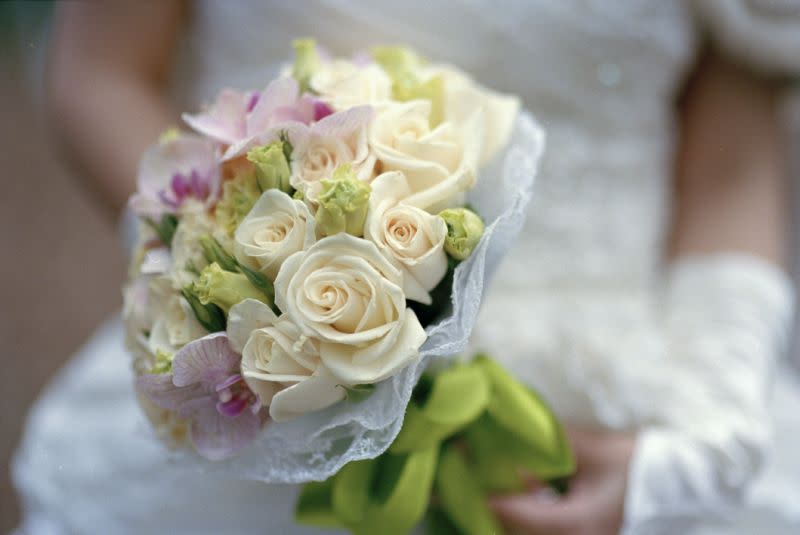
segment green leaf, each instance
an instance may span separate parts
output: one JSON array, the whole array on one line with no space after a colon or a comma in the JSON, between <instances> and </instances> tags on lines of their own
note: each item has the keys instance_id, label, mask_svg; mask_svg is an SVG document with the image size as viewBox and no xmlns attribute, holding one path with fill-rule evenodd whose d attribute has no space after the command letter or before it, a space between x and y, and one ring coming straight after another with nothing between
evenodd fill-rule
<instances>
[{"instance_id":1,"label":"green leaf","mask_svg":"<svg viewBox=\"0 0 800 535\"><path fill-rule=\"evenodd\" d=\"M490 511L486 503L486 499L481 489L470 470L460 451L453 447L448 447L443 450L437 472L436 479L436 490L441 506L452 522L466 535L481 535L494 534L501 535L503 530Z\"/></svg>"},{"instance_id":2,"label":"green leaf","mask_svg":"<svg viewBox=\"0 0 800 535\"><path fill-rule=\"evenodd\" d=\"M429 504L438 458L438 445L430 448L402 456L386 454L382 457L375 476L378 487L373 491L373 499L368 507L363 521L353 532L357 534L365 534L405 535L422 519Z\"/></svg>"},{"instance_id":3,"label":"green leaf","mask_svg":"<svg viewBox=\"0 0 800 535\"><path fill-rule=\"evenodd\" d=\"M158 222L148 219L145 220L154 230L158 236L162 244L169 248L171 248L172 241L179 222L177 217L172 214L164 214Z\"/></svg>"},{"instance_id":4,"label":"green leaf","mask_svg":"<svg viewBox=\"0 0 800 535\"><path fill-rule=\"evenodd\" d=\"M216 305L210 303L206 305L202 304L199 299L192 291L189 286L180 291L189 304L198 322L208 331L212 333L226 330L226 318L224 312Z\"/></svg>"},{"instance_id":5,"label":"green leaf","mask_svg":"<svg viewBox=\"0 0 800 535\"><path fill-rule=\"evenodd\" d=\"M372 480L378 461L373 459L348 463L334 476L331 502L333 510L337 518L345 525L356 525L362 522L369 502Z\"/></svg>"},{"instance_id":6,"label":"green leaf","mask_svg":"<svg viewBox=\"0 0 800 535\"><path fill-rule=\"evenodd\" d=\"M273 284L266 276L259 272L250 268L242 263L237 262L238 270L247 277L251 284L266 294L268 300L268 304L274 308L274 289Z\"/></svg>"},{"instance_id":7,"label":"green leaf","mask_svg":"<svg viewBox=\"0 0 800 535\"><path fill-rule=\"evenodd\" d=\"M345 389L345 393L347 401L357 403L369 397L377 386L373 384L362 384L350 386L339 385L340 387Z\"/></svg>"},{"instance_id":8,"label":"green leaf","mask_svg":"<svg viewBox=\"0 0 800 535\"><path fill-rule=\"evenodd\" d=\"M409 404L406 410L403 425L400 432L390 447L389 451L396 454L405 453L418 449L431 447L439 443L451 433L451 427L447 425L436 424L428 419L420 408L413 404Z\"/></svg>"},{"instance_id":9,"label":"green leaf","mask_svg":"<svg viewBox=\"0 0 800 535\"><path fill-rule=\"evenodd\" d=\"M492 393L487 409L488 413L496 423L511 435L519 439L549 465L560 471L574 464L571 452L559 422L550 409L538 395L514 378L495 362L487 357L477 357L476 362L483 367L491 384Z\"/></svg>"},{"instance_id":10,"label":"green leaf","mask_svg":"<svg viewBox=\"0 0 800 535\"><path fill-rule=\"evenodd\" d=\"M431 507L426 517L426 522L425 531L426 535L463 535L458 528L440 507Z\"/></svg>"},{"instance_id":11,"label":"green leaf","mask_svg":"<svg viewBox=\"0 0 800 535\"><path fill-rule=\"evenodd\" d=\"M493 433L494 427L485 423L489 416L484 416L465 431L465 437L470 453L471 467L485 492L492 493L511 493L523 491L525 483L521 473L521 467L518 459L507 454L503 446L503 438Z\"/></svg>"},{"instance_id":12,"label":"green leaf","mask_svg":"<svg viewBox=\"0 0 800 535\"><path fill-rule=\"evenodd\" d=\"M429 397L423 409L426 415L431 421L459 426L465 425L478 417L488 405L490 392L489 383L482 369L474 364L456 364L435 376L433 387Z\"/></svg>"},{"instance_id":13,"label":"green leaf","mask_svg":"<svg viewBox=\"0 0 800 535\"><path fill-rule=\"evenodd\" d=\"M210 235L204 235L199 237L199 242L203 250L204 256L209 264L216 262L219 265L226 271L237 272L238 263L235 258L227 252L221 244L215 238Z\"/></svg>"},{"instance_id":14,"label":"green leaf","mask_svg":"<svg viewBox=\"0 0 800 535\"><path fill-rule=\"evenodd\" d=\"M298 523L323 528L336 529L340 529L344 527L333 512L332 502L333 478L321 482L311 482L303 485L295 510L295 519Z\"/></svg>"},{"instance_id":15,"label":"green leaf","mask_svg":"<svg viewBox=\"0 0 800 535\"><path fill-rule=\"evenodd\" d=\"M571 475L575 469L574 460L565 438L561 436L557 445L552 451L540 449L537 445L528 442L512 431L499 424L493 416L486 414L466 431L467 440L473 453L477 471L487 488L499 491L511 491L516 490L521 481L515 481L520 469L524 469L532 473L539 479L544 481Z\"/></svg>"},{"instance_id":16,"label":"green leaf","mask_svg":"<svg viewBox=\"0 0 800 535\"><path fill-rule=\"evenodd\" d=\"M397 453L406 452L429 447L451 436L475 420L485 409L489 401L489 384L481 367L471 363L455 365L434 376L429 395L421 409L413 403L408 406L403 427L397 438L391 447L391 451Z\"/></svg>"}]
</instances>

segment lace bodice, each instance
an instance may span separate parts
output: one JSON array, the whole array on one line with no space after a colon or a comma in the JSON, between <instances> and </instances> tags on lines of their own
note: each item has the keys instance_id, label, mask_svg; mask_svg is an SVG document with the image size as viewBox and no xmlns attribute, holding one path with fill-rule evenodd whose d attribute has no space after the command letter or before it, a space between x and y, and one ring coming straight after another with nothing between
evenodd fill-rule
<instances>
[{"instance_id":1,"label":"lace bodice","mask_svg":"<svg viewBox=\"0 0 800 535\"><path fill-rule=\"evenodd\" d=\"M356 6L349 2L321 1L311 11L292 3L234 2L200 2L188 48L191 57L185 82L195 106L226 84L259 87L278 59L288 56L288 43L298 35L312 35L336 53L350 53L376 43L409 43L430 57L455 63L492 88L518 94L544 125L548 135L548 148L520 254L525 256L525 262L508 261L509 268L498 284L550 286L559 279L577 282L574 277L645 282L658 255L665 211L664 183L669 170L667 163L670 148L672 95L691 56L693 41L688 10L679 2L626 1L610 11L606 1L587 1L574 5L557 1L504 1L487 8L485 3L472 1L419 3L377 2ZM270 25L272 17L283 24Z\"/></svg>"}]
</instances>

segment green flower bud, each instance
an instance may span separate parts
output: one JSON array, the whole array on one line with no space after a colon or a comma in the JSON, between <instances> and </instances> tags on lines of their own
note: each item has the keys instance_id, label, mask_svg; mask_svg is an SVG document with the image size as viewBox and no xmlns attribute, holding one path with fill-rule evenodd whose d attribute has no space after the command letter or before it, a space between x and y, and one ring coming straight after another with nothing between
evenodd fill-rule
<instances>
[{"instance_id":1,"label":"green flower bud","mask_svg":"<svg viewBox=\"0 0 800 535\"><path fill-rule=\"evenodd\" d=\"M226 329L226 318L224 312L217 306L212 303L204 305L200 301L193 289L193 284L182 288L181 292L184 298L189 304L198 322L209 332L218 332ZM198 278L200 274L198 270L197 274Z\"/></svg>"},{"instance_id":2,"label":"green flower bud","mask_svg":"<svg viewBox=\"0 0 800 535\"><path fill-rule=\"evenodd\" d=\"M259 198L261 193L254 171L240 173L232 179L224 182L222 188L222 195L216 206L216 218L218 223L228 235L232 236L238 226Z\"/></svg>"},{"instance_id":3,"label":"green flower bud","mask_svg":"<svg viewBox=\"0 0 800 535\"><path fill-rule=\"evenodd\" d=\"M392 88L393 98L399 101L406 101L423 99L431 102L430 126L433 128L442 122L444 115L444 83L441 76L435 76L423 81L419 79L418 71L426 62L412 50L408 48L399 46L374 47L371 51L373 58L383 69L392 81Z\"/></svg>"},{"instance_id":4,"label":"green flower bud","mask_svg":"<svg viewBox=\"0 0 800 535\"><path fill-rule=\"evenodd\" d=\"M447 226L447 235L445 239L444 248L447 253L456 260L463 260L470 256L472 252L477 245L484 231L484 224L480 217L474 212L466 208L452 208L440 212L439 215L445 222Z\"/></svg>"},{"instance_id":5,"label":"green flower bud","mask_svg":"<svg viewBox=\"0 0 800 535\"><path fill-rule=\"evenodd\" d=\"M173 354L158 348L156 351L154 362L149 372L151 374L164 374L172 372L172 363L174 358Z\"/></svg>"},{"instance_id":6,"label":"green flower bud","mask_svg":"<svg viewBox=\"0 0 800 535\"><path fill-rule=\"evenodd\" d=\"M319 207L316 213L317 228L324 235L328 236L343 232L356 236L362 236L368 208L368 204L371 188L369 184L358 179L348 163L335 169L332 179L321 181L322 189L318 199Z\"/></svg>"},{"instance_id":7,"label":"green flower bud","mask_svg":"<svg viewBox=\"0 0 800 535\"><path fill-rule=\"evenodd\" d=\"M169 128L160 134L158 142L163 145L168 143L174 141L180 137L180 130L175 126Z\"/></svg>"},{"instance_id":8,"label":"green flower bud","mask_svg":"<svg viewBox=\"0 0 800 535\"><path fill-rule=\"evenodd\" d=\"M262 192L271 189L278 189L287 193L290 189L289 179L291 172L284 150L283 142L278 141L267 145L254 148L247 153L247 160L254 164L256 169L255 174L258 184Z\"/></svg>"},{"instance_id":9,"label":"green flower bud","mask_svg":"<svg viewBox=\"0 0 800 535\"><path fill-rule=\"evenodd\" d=\"M215 262L204 268L199 277L192 285L192 289L201 303L205 305L212 303L218 306L227 313L232 306L250 297L268 303L268 297L260 290L254 286L244 274L225 271Z\"/></svg>"},{"instance_id":10,"label":"green flower bud","mask_svg":"<svg viewBox=\"0 0 800 535\"><path fill-rule=\"evenodd\" d=\"M293 42L293 47L295 51L295 58L292 70L292 75L298 82L302 91L308 91L311 77L319 68L320 60L316 48L316 42L312 39L298 39Z\"/></svg>"},{"instance_id":11,"label":"green flower bud","mask_svg":"<svg viewBox=\"0 0 800 535\"><path fill-rule=\"evenodd\" d=\"M397 81L411 74L425 64L424 60L413 50L407 47L399 46L376 46L371 49L371 54L374 60L380 65L393 81Z\"/></svg>"},{"instance_id":12,"label":"green flower bud","mask_svg":"<svg viewBox=\"0 0 800 535\"><path fill-rule=\"evenodd\" d=\"M207 234L199 237L198 240L203 250L206 259L208 263L217 263L225 270L235 272L238 270L238 264L234 257L229 254L216 239Z\"/></svg>"}]
</instances>

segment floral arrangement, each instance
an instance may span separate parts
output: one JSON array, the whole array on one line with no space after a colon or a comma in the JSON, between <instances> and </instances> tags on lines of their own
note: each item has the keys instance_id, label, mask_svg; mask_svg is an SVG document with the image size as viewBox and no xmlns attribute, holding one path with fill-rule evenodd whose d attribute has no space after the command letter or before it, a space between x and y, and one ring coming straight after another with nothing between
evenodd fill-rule
<instances>
[{"instance_id":1,"label":"floral arrangement","mask_svg":"<svg viewBox=\"0 0 800 535\"><path fill-rule=\"evenodd\" d=\"M490 274L522 224L543 141L541 131L527 114L519 114L517 99L485 89L451 66L430 64L405 47L378 47L349 59L336 59L309 39L295 42L295 61L261 91L222 90L206 110L182 116L192 133L169 130L142 157L137 190L129 205L140 220L140 238L126 288L124 318L142 406L160 437L179 451L193 451L230 474L273 482L324 481L352 461L378 458L397 438L414 388L434 357L450 357L464 349ZM476 420L488 406L489 388L484 400L437 435L426 451ZM494 182L477 180L487 164L494 165Z\"/></svg>"}]
</instances>

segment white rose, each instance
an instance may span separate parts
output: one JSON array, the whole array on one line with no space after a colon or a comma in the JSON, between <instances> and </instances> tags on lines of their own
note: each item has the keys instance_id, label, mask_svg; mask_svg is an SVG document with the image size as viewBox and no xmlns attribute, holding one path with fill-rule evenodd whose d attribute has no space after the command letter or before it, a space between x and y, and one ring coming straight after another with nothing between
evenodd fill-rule
<instances>
[{"instance_id":1,"label":"white rose","mask_svg":"<svg viewBox=\"0 0 800 535\"><path fill-rule=\"evenodd\" d=\"M172 261L170 271L175 288L180 289L191 283L196 277L195 270L200 270L208 264L202 247L199 240L202 235L213 234L216 228L213 218L204 210L199 210L184 214L181 218L173 237L171 247Z\"/></svg>"},{"instance_id":2,"label":"white rose","mask_svg":"<svg viewBox=\"0 0 800 535\"><path fill-rule=\"evenodd\" d=\"M483 110L484 122L481 134L481 142L480 165L484 164L502 148L506 145L513 129L514 122L520 107L519 98L493 91L478 84L463 72L446 65L430 65L422 68L419 74L423 80L438 76L443 79L443 95L444 121L455 123L458 127L466 122L477 109Z\"/></svg>"},{"instance_id":3,"label":"white rose","mask_svg":"<svg viewBox=\"0 0 800 535\"><path fill-rule=\"evenodd\" d=\"M309 203L315 203L321 189L321 180L331 178L335 169L343 164L349 163L353 171L360 180L370 181L374 176L375 156L370 149L367 139L367 132L372 113L371 107L362 106L328 116L310 126L295 124L287 128L287 134L293 148L292 155L290 184L297 190L302 192Z\"/></svg>"},{"instance_id":4,"label":"white rose","mask_svg":"<svg viewBox=\"0 0 800 535\"><path fill-rule=\"evenodd\" d=\"M392 82L382 68L375 64L360 66L351 61L343 60L335 60L322 64L318 70L312 75L309 85L319 96L335 110L339 111L366 104L373 105L390 100L392 91Z\"/></svg>"},{"instance_id":5,"label":"white rose","mask_svg":"<svg viewBox=\"0 0 800 535\"><path fill-rule=\"evenodd\" d=\"M463 194L474 186L481 149L483 113L479 108L457 128L453 123L443 122L431 130L429 120L432 104L426 100L414 100L385 107L378 114L370 128L370 144L384 171L402 171L406 177L411 193L404 203L435 212L463 201Z\"/></svg>"},{"instance_id":6,"label":"white rose","mask_svg":"<svg viewBox=\"0 0 800 535\"><path fill-rule=\"evenodd\" d=\"M446 254L443 249L447 228L443 219L416 207L403 204L401 201L411 194L406 179L402 173L394 171L379 175L372 183L372 191L369 202L369 209L363 235L375 243L384 254L398 261L403 271L403 288L407 298L428 305L433 303L429 293L445 276L448 264Z\"/></svg>"},{"instance_id":7,"label":"white rose","mask_svg":"<svg viewBox=\"0 0 800 535\"><path fill-rule=\"evenodd\" d=\"M207 330L198 322L188 302L179 294L175 293L169 297L164 305L160 310L160 314L153 324L149 339L149 347L154 354L157 349L173 353L191 341L198 339L208 334Z\"/></svg>"},{"instance_id":8,"label":"white rose","mask_svg":"<svg viewBox=\"0 0 800 535\"><path fill-rule=\"evenodd\" d=\"M285 261L275 281L275 304L291 317L304 334L320 339L320 360L345 385L374 383L390 377L417 358L419 348L426 339L425 333L413 311L406 307L401 271L369 241L342 233L322 239L306 251L294 254Z\"/></svg>"},{"instance_id":9,"label":"white rose","mask_svg":"<svg viewBox=\"0 0 800 535\"><path fill-rule=\"evenodd\" d=\"M291 254L308 248L315 240L315 220L304 203L293 199L281 191L273 189L264 192L235 231L234 239L235 243L234 247L237 260L259 270L273 280L277 274L281 264Z\"/></svg>"},{"instance_id":10,"label":"white rose","mask_svg":"<svg viewBox=\"0 0 800 535\"><path fill-rule=\"evenodd\" d=\"M343 399L345 390L320 361L318 342L301 333L298 327L285 314L278 318L269 307L259 301L248 299L232 307L229 316L228 336L234 348L242 347L241 373L249 388L258 395L262 404L269 407L270 416L276 421L285 421L307 413L325 408Z\"/></svg>"}]
</instances>

